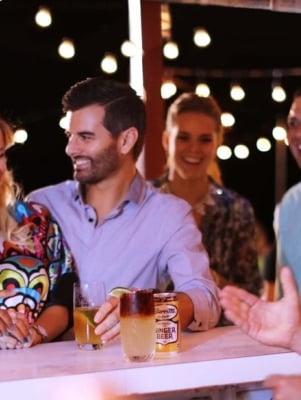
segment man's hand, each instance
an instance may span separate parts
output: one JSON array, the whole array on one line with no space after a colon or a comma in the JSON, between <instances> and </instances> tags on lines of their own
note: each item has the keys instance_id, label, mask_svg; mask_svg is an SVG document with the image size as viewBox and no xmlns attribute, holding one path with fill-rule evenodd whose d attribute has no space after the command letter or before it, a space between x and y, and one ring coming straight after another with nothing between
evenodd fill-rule
<instances>
[{"instance_id":1,"label":"man's hand","mask_svg":"<svg viewBox=\"0 0 301 400\"><path fill-rule=\"evenodd\" d=\"M287 267L282 267L280 277L283 289L284 295L279 301L269 302L265 301L254 295L242 289L232 286L226 286L220 293L220 300L225 312L226 317L236 324L245 332L255 339L269 345L277 345L297 351L301 351L301 312L299 300L299 296L291 270Z\"/></svg>"},{"instance_id":2,"label":"man's hand","mask_svg":"<svg viewBox=\"0 0 301 400\"><path fill-rule=\"evenodd\" d=\"M109 341L117 337L120 333L120 299L114 296L110 296L106 302L101 305L98 311L95 316L94 320L97 325L95 329L95 333L101 336L101 338L104 343Z\"/></svg>"}]
</instances>

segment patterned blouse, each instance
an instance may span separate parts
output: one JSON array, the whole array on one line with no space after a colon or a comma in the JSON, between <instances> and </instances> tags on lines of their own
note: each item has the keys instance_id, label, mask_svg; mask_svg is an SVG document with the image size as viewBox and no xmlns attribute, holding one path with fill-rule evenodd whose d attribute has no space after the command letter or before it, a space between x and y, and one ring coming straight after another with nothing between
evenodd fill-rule
<instances>
[{"instance_id":1,"label":"patterned blouse","mask_svg":"<svg viewBox=\"0 0 301 400\"><path fill-rule=\"evenodd\" d=\"M208 253L210 261L210 267L231 283L247 290L259 296L262 285L262 280L258 266L258 261L256 241L255 220L254 211L249 201L235 192L219 185L210 178L209 190L205 199L193 207L194 212L198 212L201 216L201 220L199 228L202 233L204 245ZM166 177L165 180L152 182L155 186L160 187L162 192L169 192Z\"/></svg>"},{"instance_id":2,"label":"patterned blouse","mask_svg":"<svg viewBox=\"0 0 301 400\"><path fill-rule=\"evenodd\" d=\"M10 211L20 227L30 224L31 237L25 240L25 244L18 244L5 240L0 240L0 309L13 309L26 314L30 323L34 321L45 307L56 304L66 306L71 318L72 304L72 291L73 283L76 279L71 253L62 235L60 228L44 206L31 202L17 201ZM5 296L11 290L14 295Z\"/></svg>"}]
</instances>

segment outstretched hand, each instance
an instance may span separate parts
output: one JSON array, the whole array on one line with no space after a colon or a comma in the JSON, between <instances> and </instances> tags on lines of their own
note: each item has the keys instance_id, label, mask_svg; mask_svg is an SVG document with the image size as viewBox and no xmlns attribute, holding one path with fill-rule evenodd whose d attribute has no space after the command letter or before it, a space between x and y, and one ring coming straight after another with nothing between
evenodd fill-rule
<instances>
[{"instance_id":1,"label":"outstretched hand","mask_svg":"<svg viewBox=\"0 0 301 400\"><path fill-rule=\"evenodd\" d=\"M230 320L253 338L265 344L280 346L294 350L294 342L296 342L296 336L300 334L301 326L301 312L299 300L299 296L291 270L287 267L281 267L280 278L284 295L280 300L273 302L268 302L242 289L232 286L226 286L220 293L220 300L226 316Z\"/></svg>"}]
</instances>

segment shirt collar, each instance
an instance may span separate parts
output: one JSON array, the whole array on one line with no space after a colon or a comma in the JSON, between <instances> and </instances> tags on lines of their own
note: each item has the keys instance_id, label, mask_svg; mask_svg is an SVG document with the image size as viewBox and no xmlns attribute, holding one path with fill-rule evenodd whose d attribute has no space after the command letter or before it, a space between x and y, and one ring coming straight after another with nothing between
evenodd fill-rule
<instances>
[{"instance_id":1,"label":"shirt collar","mask_svg":"<svg viewBox=\"0 0 301 400\"><path fill-rule=\"evenodd\" d=\"M137 171L135 176L131 184L128 192L125 197L125 201L129 201L134 203L138 205L142 202L145 196L146 188L146 183L144 179L138 171Z\"/></svg>"},{"instance_id":2,"label":"shirt collar","mask_svg":"<svg viewBox=\"0 0 301 400\"><path fill-rule=\"evenodd\" d=\"M146 183L144 179L138 171L137 171L135 176L124 199L123 203L126 202L130 202L134 203L138 205L142 202L145 196L146 190ZM80 183L76 181L74 181L74 186L72 196L75 201L79 201L83 204L84 204L80 188Z\"/></svg>"}]
</instances>

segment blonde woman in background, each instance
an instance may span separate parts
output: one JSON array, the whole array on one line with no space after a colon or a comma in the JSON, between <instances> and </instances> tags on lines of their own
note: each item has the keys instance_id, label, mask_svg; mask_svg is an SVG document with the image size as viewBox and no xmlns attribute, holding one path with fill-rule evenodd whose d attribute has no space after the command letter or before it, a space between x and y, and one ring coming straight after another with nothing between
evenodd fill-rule
<instances>
[{"instance_id":1,"label":"blonde woman in background","mask_svg":"<svg viewBox=\"0 0 301 400\"><path fill-rule=\"evenodd\" d=\"M37 203L21 201L18 197L18 188L14 181L11 173L7 168L7 151L13 144L13 129L4 119L0 118L0 349L11 349L28 347L46 341L53 340L63 333L72 322L72 287L76 277L73 271L73 263L71 255L62 235L59 227L46 208Z\"/></svg>"},{"instance_id":2,"label":"blonde woman in background","mask_svg":"<svg viewBox=\"0 0 301 400\"><path fill-rule=\"evenodd\" d=\"M160 179L152 183L164 192L171 193L184 199L191 204L195 220L203 236L203 242L209 254L211 270L218 285L221 289L228 284L236 285L258 295L262 286L262 282L257 262L255 223L254 211L249 201L237 193L223 186L222 179L216 156L217 147L223 143L223 131L221 123L221 111L219 105L213 97L199 97L193 93L184 93L173 102L167 112L166 127L163 137L163 145L167 155L167 173Z\"/></svg>"}]
</instances>

